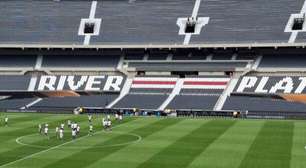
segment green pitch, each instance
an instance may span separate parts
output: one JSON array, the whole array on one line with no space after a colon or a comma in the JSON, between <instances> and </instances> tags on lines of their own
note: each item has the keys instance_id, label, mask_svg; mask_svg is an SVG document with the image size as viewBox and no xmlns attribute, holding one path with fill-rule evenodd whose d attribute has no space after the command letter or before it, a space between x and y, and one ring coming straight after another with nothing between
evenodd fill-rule
<instances>
[{"instance_id":1,"label":"green pitch","mask_svg":"<svg viewBox=\"0 0 306 168\"><path fill-rule=\"evenodd\" d=\"M88 121L86 115L65 115L10 113L0 113L1 122L0 127L0 168L8 167L23 168L66 168L70 167L77 168L180 168L265 168L306 168L306 121L255 120L209 119L134 117L124 118L123 122L113 122L113 130L108 132L101 130L101 116L94 116L94 136L88 136ZM72 140L70 131L65 124L65 135L64 140L58 140L55 135L55 127L69 119L78 122L81 126L81 133L76 140ZM50 139L38 133L38 123L48 123L50 128ZM4 115L9 116L9 125L4 127Z\"/></svg>"}]
</instances>

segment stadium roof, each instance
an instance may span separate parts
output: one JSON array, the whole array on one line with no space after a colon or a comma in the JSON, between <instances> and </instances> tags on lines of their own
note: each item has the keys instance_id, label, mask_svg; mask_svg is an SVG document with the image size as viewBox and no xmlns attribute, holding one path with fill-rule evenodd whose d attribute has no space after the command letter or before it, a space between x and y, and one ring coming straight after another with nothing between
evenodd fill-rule
<instances>
[{"instance_id":1,"label":"stadium roof","mask_svg":"<svg viewBox=\"0 0 306 168\"><path fill-rule=\"evenodd\" d=\"M246 46L263 46L306 45L306 28L301 30L285 32L292 27L294 16L302 18L305 11L304 0L254 0L250 1L242 0L133 0L106 0L94 2L95 1L75 0L2 0L0 3L1 8L0 13L0 47L19 46L34 46L38 45L45 46L62 46L67 47L74 46L83 47L124 46L184 46L188 45L193 46ZM196 31L199 30L200 34L183 34L179 33L180 29L179 24L184 23L180 19L186 19L193 16L197 19L198 17ZM94 35L84 35L81 19L83 23L94 23ZM184 30L185 24L180 28Z\"/></svg>"}]
</instances>

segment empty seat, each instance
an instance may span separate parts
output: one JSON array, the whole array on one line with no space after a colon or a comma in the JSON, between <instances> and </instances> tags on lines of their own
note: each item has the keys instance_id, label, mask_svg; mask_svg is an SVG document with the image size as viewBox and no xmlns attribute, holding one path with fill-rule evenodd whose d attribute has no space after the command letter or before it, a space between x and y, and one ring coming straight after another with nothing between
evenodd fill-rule
<instances>
[{"instance_id":1,"label":"empty seat","mask_svg":"<svg viewBox=\"0 0 306 168\"><path fill-rule=\"evenodd\" d=\"M26 98L22 99L10 99L0 100L0 109L3 110L18 110L23 107L32 102L36 100L36 98Z\"/></svg>"},{"instance_id":2,"label":"empty seat","mask_svg":"<svg viewBox=\"0 0 306 168\"><path fill-rule=\"evenodd\" d=\"M283 68L305 68L306 66L306 61L305 54L283 54L279 55L275 54L268 54L264 55L259 66L261 68L276 68L274 67Z\"/></svg>"},{"instance_id":3,"label":"empty seat","mask_svg":"<svg viewBox=\"0 0 306 168\"><path fill-rule=\"evenodd\" d=\"M260 98L244 96L232 96L228 97L223 107L223 110L236 110L247 111L245 110L252 111L263 111L261 112L267 111L288 112L305 112L306 110L306 104L296 102L292 102L284 100L278 99L264 98Z\"/></svg>"},{"instance_id":4,"label":"empty seat","mask_svg":"<svg viewBox=\"0 0 306 168\"><path fill-rule=\"evenodd\" d=\"M166 95L156 95L138 94L128 94L116 104L115 104L114 108L132 108L147 109L151 109L155 110L156 109L165 101L168 96Z\"/></svg>"},{"instance_id":5,"label":"empty seat","mask_svg":"<svg viewBox=\"0 0 306 168\"><path fill-rule=\"evenodd\" d=\"M70 55L45 55L43 58L42 67L56 67L67 68L72 67L76 68L78 67L82 68L87 67L87 68L94 67L92 68L99 67L116 67L118 64L120 57L119 55Z\"/></svg>"},{"instance_id":6,"label":"empty seat","mask_svg":"<svg viewBox=\"0 0 306 168\"><path fill-rule=\"evenodd\" d=\"M149 55L148 60L166 60L170 51L165 49L152 49L150 50L149 51Z\"/></svg>"},{"instance_id":7,"label":"empty seat","mask_svg":"<svg viewBox=\"0 0 306 168\"><path fill-rule=\"evenodd\" d=\"M174 97L174 98L166 108L169 109L200 109L209 110L213 110L214 107L219 97L220 96L212 95L178 95Z\"/></svg>"},{"instance_id":8,"label":"empty seat","mask_svg":"<svg viewBox=\"0 0 306 168\"><path fill-rule=\"evenodd\" d=\"M118 95L114 94L107 94L103 95L86 96L74 97L54 97L46 98L32 106L31 109L44 109L49 108L47 109L62 108L67 108L72 110L77 107L105 107L115 99Z\"/></svg>"},{"instance_id":9,"label":"empty seat","mask_svg":"<svg viewBox=\"0 0 306 168\"><path fill-rule=\"evenodd\" d=\"M34 67L36 63L36 60L37 56L35 55L0 55L0 67L13 67L11 68L18 67L16 68L25 67Z\"/></svg>"}]
</instances>

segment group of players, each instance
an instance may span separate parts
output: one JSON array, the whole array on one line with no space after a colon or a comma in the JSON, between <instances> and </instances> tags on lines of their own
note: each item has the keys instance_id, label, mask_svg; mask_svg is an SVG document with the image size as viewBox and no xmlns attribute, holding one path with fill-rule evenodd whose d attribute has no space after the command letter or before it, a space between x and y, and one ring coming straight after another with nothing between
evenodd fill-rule
<instances>
[{"instance_id":1,"label":"group of players","mask_svg":"<svg viewBox=\"0 0 306 168\"><path fill-rule=\"evenodd\" d=\"M77 137L80 133L81 128L80 125L75 122L70 121L72 120L67 120L67 125L70 130L71 128L71 131L72 139L76 139ZM112 130L112 123L110 115L107 115L105 119L104 117L102 120L102 125L105 131L110 131ZM59 126L55 128L55 132L57 139L63 140L64 138L64 134L65 124L61 122L60 126ZM49 139L50 139L49 134L49 126L46 122L46 124L39 124L38 127L39 134L44 135ZM92 136L94 135L93 124L93 117L90 113L88 116L89 127L88 136ZM120 121L120 123L123 119L123 115L118 113L116 113L115 116L115 120Z\"/></svg>"}]
</instances>

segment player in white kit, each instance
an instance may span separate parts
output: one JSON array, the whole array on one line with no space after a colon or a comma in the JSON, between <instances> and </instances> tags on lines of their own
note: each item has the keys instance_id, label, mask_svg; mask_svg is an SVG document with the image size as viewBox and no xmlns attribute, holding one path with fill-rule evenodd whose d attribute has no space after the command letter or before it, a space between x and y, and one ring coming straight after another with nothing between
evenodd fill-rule
<instances>
[{"instance_id":1,"label":"player in white kit","mask_svg":"<svg viewBox=\"0 0 306 168\"><path fill-rule=\"evenodd\" d=\"M78 135L80 132L80 126L78 124L76 127L76 134Z\"/></svg>"},{"instance_id":2,"label":"player in white kit","mask_svg":"<svg viewBox=\"0 0 306 168\"><path fill-rule=\"evenodd\" d=\"M38 126L38 130L39 134L42 134L42 127L40 123Z\"/></svg>"},{"instance_id":3,"label":"player in white kit","mask_svg":"<svg viewBox=\"0 0 306 168\"><path fill-rule=\"evenodd\" d=\"M60 129L59 132L59 136L60 140L62 140L64 136L64 129Z\"/></svg>"},{"instance_id":4,"label":"player in white kit","mask_svg":"<svg viewBox=\"0 0 306 168\"><path fill-rule=\"evenodd\" d=\"M107 126L105 118L103 118L102 121L102 125L104 129L106 129L106 125Z\"/></svg>"},{"instance_id":5,"label":"player in white kit","mask_svg":"<svg viewBox=\"0 0 306 168\"><path fill-rule=\"evenodd\" d=\"M72 129L72 139L75 139L76 137L76 129L74 129L76 128Z\"/></svg>"},{"instance_id":6,"label":"player in white kit","mask_svg":"<svg viewBox=\"0 0 306 168\"><path fill-rule=\"evenodd\" d=\"M64 129L65 124L63 123L61 123L60 128Z\"/></svg>"},{"instance_id":7,"label":"player in white kit","mask_svg":"<svg viewBox=\"0 0 306 168\"><path fill-rule=\"evenodd\" d=\"M8 126L8 116L5 116L4 120L5 124L5 126Z\"/></svg>"},{"instance_id":8,"label":"player in white kit","mask_svg":"<svg viewBox=\"0 0 306 168\"><path fill-rule=\"evenodd\" d=\"M67 123L67 125L70 129L71 127L71 120L68 120Z\"/></svg>"},{"instance_id":9,"label":"player in white kit","mask_svg":"<svg viewBox=\"0 0 306 168\"><path fill-rule=\"evenodd\" d=\"M89 123L93 122L92 121L93 116L90 114L89 113L88 118Z\"/></svg>"},{"instance_id":10,"label":"player in white kit","mask_svg":"<svg viewBox=\"0 0 306 168\"><path fill-rule=\"evenodd\" d=\"M119 114L117 112L115 115L115 120L118 120L119 118Z\"/></svg>"},{"instance_id":11,"label":"player in white kit","mask_svg":"<svg viewBox=\"0 0 306 168\"><path fill-rule=\"evenodd\" d=\"M91 136L93 135L93 127L90 123L89 127L89 131L88 135Z\"/></svg>"},{"instance_id":12,"label":"player in white kit","mask_svg":"<svg viewBox=\"0 0 306 168\"><path fill-rule=\"evenodd\" d=\"M47 138L50 139L48 135L48 129L49 131L48 126L48 124L45 124L44 133Z\"/></svg>"},{"instance_id":13,"label":"player in white kit","mask_svg":"<svg viewBox=\"0 0 306 168\"><path fill-rule=\"evenodd\" d=\"M107 123L107 128L110 132L112 130L111 125L112 125L111 120L108 120Z\"/></svg>"},{"instance_id":14,"label":"player in white kit","mask_svg":"<svg viewBox=\"0 0 306 168\"><path fill-rule=\"evenodd\" d=\"M56 127L55 130L57 140L58 138L59 140L59 127Z\"/></svg>"}]
</instances>

